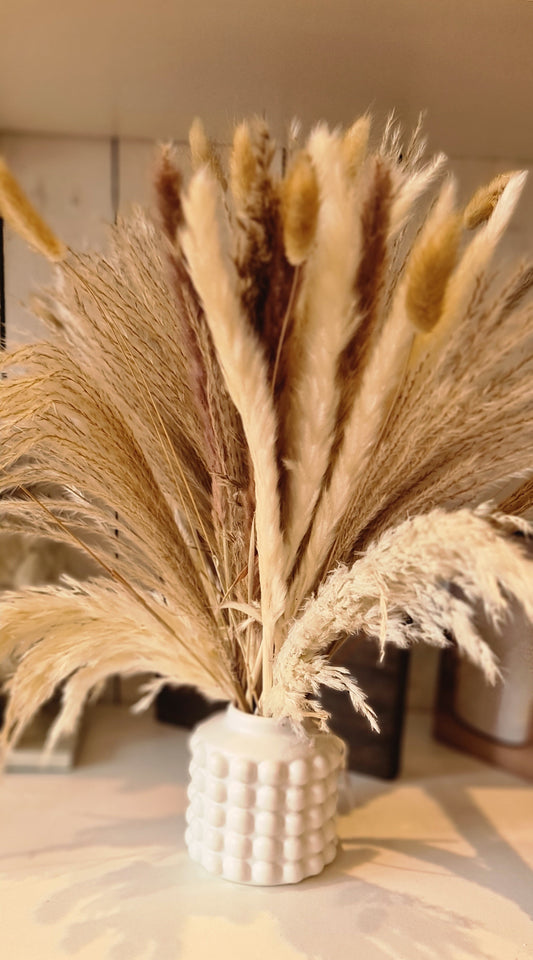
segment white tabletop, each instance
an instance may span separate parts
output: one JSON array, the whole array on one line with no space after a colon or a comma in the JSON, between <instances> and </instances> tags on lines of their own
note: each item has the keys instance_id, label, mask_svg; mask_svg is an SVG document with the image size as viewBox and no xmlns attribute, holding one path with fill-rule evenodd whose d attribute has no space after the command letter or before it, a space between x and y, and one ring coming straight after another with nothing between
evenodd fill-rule
<instances>
[{"instance_id":1,"label":"white tabletop","mask_svg":"<svg viewBox=\"0 0 533 960\"><path fill-rule=\"evenodd\" d=\"M183 840L187 777L187 735L181 730L156 724L150 716L132 717L124 708L97 706L89 716L79 763L72 774L8 774L0 784L0 960L212 960L444 960L525 960L533 957L533 789L527 783L431 741L428 716L413 715L408 723L403 776L394 784L353 776L354 809L338 821L343 846L335 862L321 875L293 887L249 888L212 878L188 859Z\"/></svg>"}]
</instances>

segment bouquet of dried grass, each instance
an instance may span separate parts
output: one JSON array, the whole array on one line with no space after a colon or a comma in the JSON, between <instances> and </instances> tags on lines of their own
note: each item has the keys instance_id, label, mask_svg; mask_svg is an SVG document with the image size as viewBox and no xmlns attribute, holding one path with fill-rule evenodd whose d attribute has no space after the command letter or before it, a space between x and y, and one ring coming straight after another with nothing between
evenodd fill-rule
<instances>
[{"instance_id":1,"label":"bouquet of dried grass","mask_svg":"<svg viewBox=\"0 0 533 960\"><path fill-rule=\"evenodd\" d=\"M309 716L328 721L318 699L321 685L349 691L354 706L376 726L376 718L354 678L330 658L353 633L402 646L421 639L441 647L452 641L493 680L498 666L476 631L471 611L478 601L496 621L512 594L533 619L528 523L519 517L532 502L532 262L498 274L490 262L523 188L524 173L506 173L478 192L464 210L456 205L454 179L443 176L444 157L426 161L419 129L405 146L398 126L390 121L377 148L369 150L369 119L363 116L345 133L319 124L302 148L292 150L282 179L272 173L274 146L262 120L237 126L227 176L199 123L191 133L194 174L185 190L170 147L160 150L155 176L158 217L140 212L113 228L107 255L84 255L65 249L33 212L4 167L0 175L1 213L57 264L57 284L34 305L51 330L47 340L4 355L1 385L0 513L3 528L74 543L91 557L100 573L86 582L6 593L0 597L0 658L15 657L3 744L13 743L37 708L63 683L63 708L50 739L72 726L84 701L111 673L153 674L141 706L165 683L190 683L245 710L300 721ZM496 507L498 492L510 477L523 480L508 506Z\"/></svg>"}]
</instances>

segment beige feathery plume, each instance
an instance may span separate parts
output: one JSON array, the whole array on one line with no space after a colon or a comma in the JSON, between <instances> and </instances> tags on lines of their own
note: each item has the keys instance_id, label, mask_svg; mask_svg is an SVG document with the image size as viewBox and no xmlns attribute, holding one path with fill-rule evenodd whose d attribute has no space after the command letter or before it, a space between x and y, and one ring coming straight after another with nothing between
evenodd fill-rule
<instances>
[{"instance_id":1,"label":"beige feathery plume","mask_svg":"<svg viewBox=\"0 0 533 960\"><path fill-rule=\"evenodd\" d=\"M176 238L176 231L183 223L183 215L181 205L181 191L183 179L176 161L175 152L171 144L164 144L160 149L156 161L154 173L154 185L157 203L162 226L169 239L174 242Z\"/></svg>"},{"instance_id":2,"label":"beige feathery plume","mask_svg":"<svg viewBox=\"0 0 533 960\"><path fill-rule=\"evenodd\" d=\"M146 609L134 603L128 593L108 580L99 579L82 585L72 582L66 587L43 587L3 595L0 628L0 660L10 653L20 664L8 686L10 696L0 743L0 753L8 744L13 745L33 715L61 683L68 680L63 697L63 708L50 736L48 747L52 747L59 735L72 729L88 694L105 678L115 673L138 674L155 671L172 684L193 683L209 689L213 696L231 696L229 678L217 655L218 638L216 632L201 632L159 604L159 619L152 617L153 600L148 594ZM217 676L212 673L213 662L217 662Z\"/></svg>"},{"instance_id":3,"label":"beige feathery plume","mask_svg":"<svg viewBox=\"0 0 533 960\"><path fill-rule=\"evenodd\" d=\"M365 495L365 473L388 411L405 371L413 340L413 328L406 311L406 282L404 277L396 290L389 314L375 343L362 376L359 389L345 423L343 441L339 448L328 487L323 490L299 569L292 584L290 609L294 613L301 601L312 588L331 550L333 556L342 555L346 539L352 540L357 529L360 501ZM451 181L444 186L425 227L428 236L452 212L454 197L454 185Z\"/></svg>"},{"instance_id":4,"label":"beige feathery plume","mask_svg":"<svg viewBox=\"0 0 533 960\"><path fill-rule=\"evenodd\" d=\"M203 123L198 116L192 122L189 132L189 144L191 155L191 161L194 171L203 165L209 165L211 160L211 144L207 136Z\"/></svg>"},{"instance_id":5,"label":"beige feathery plume","mask_svg":"<svg viewBox=\"0 0 533 960\"><path fill-rule=\"evenodd\" d=\"M371 122L370 117L365 115L357 119L345 133L342 142L342 152L344 161L348 175L351 179L355 179L360 170L367 153Z\"/></svg>"},{"instance_id":6,"label":"beige feathery plume","mask_svg":"<svg viewBox=\"0 0 533 960\"><path fill-rule=\"evenodd\" d=\"M193 171L197 171L203 166L210 168L212 172L224 190L227 188L227 181L223 171L219 156L212 142L207 136L204 126L200 118L196 117L193 121L189 131L189 144L191 155L191 162Z\"/></svg>"},{"instance_id":7,"label":"beige feathery plume","mask_svg":"<svg viewBox=\"0 0 533 960\"><path fill-rule=\"evenodd\" d=\"M521 172L512 175L503 189L490 218L471 240L447 285L441 315L439 321L428 338L427 347L437 344L441 339L449 334L450 326L464 315L472 298L516 207L527 177L527 172Z\"/></svg>"},{"instance_id":8,"label":"beige feathery plume","mask_svg":"<svg viewBox=\"0 0 533 960\"><path fill-rule=\"evenodd\" d=\"M315 246L305 268L304 280L297 307L297 324L292 344L292 389L285 422L288 473L286 542L289 562L293 564L300 543L309 526L327 468L335 426L339 395L337 376L339 358L354 330L353 285L361 243L354 201L349 199L347 175L342 156L342 140L321 124L310 136L308 149L317 173L321 198Z\"/></svg>"},{"instance_id":9,"label":"beige feathery plume","mask_svg":"<svg viewBox=\"0 0 533 960\"><path fill-rule=\"evenodd\" d=\"M241 416L254 470L256 509L255 526L261 588L261 608L263 627L263 689L268 690L271 683L275 623L283 613L285 597L285 553L280 526L280 511L276 449L276 421L263 351L241 308L236 292L236 280L231 274L231 264L224 261L219 234L215 226L217 222L217 184L205 167L193 177L184 205L187 226L182 235L182 242L193 280L203 302L208 322L229 392Z\"/></svg>"},{"instance_id":10,"label":"beige feathery plume","mask_svg":"<svg viewBox=\"0 0 533 960\"><path fill-rule=\"evenodd\" d=\"M474 512L466 510L450 513L438 509L407 521L384 534L351 567L339 566L328 578L291 627L287 639L276 660L273 688L268 702L273 715L289 716L298 723L310 708L324 721L328 717L310 697L317 694L320 684L329 682L326 658L335 642L358 632L380 641L382 652L387 642L403 648L420 639L442 648L448 645L450 632L454 635L461 652L478 665L493 683L499 673L492 652L476 631L473 619L474 604L479 601L492 621L498 621L507 606L509 594L522 602L527 615L533 618L533 598L531 592L532 561L509 532L517 527L512 518L492 515L486 507ZM373 716L358 688L354 689L347 676L344 685L351 695L354 706L372 722ZM341 686L343 677L334 678Z\"/></svg>"},{"instance_id":11,"label":"beige feathery plume","mask_svg":"<svg viewBox=\"0 0 533 960\"><path fill-rule=\"evenodd\" d=\"M248 124L244 122L237 126L234 134L232 150L230 160L230 183L232 192L237 208L245 207L247 199L254 184L256 176L257 162Z\"/></svg>"},{"instance_id":12,"label":"beige feathery plume","mask_svg":"<svg viewBox=\"0 0 533 960\"><path fill-rule=\"evenodd\" d=\"M353 335L339 358L337 373L340 396L333 445L325 484L329 481L343 437L345 426L360 386L365 369L377 341L386 317L382 305L388 274L389 263L390 215L393 192L392 187L393 181L390 163L379 156L369 166L368 177L369 187L360 212L360 229L362 240L361 254L354 281L355 306L357 315Z\"/></svg>"},{"instance_id":13,"label":"beige feathery plume","mask_svg":"<svg viewBox=\"0 0 533 960\"><path fill-rule=\"evenodd\" d=\"M392 205L390 220L390 228L391 236L399 235L405 227L416 203L426 191L430 189L441 174L446 163L446 156L441 153L432 158L427 164L418 169L407 171L400 166L396 170L398 182L395 199Z\"/></svg>"},{"instance_id":14,"label":"beige feathery plume","mask_svg":"<svg viewBox=\"0 0 533 960\"><path fill-rule=\"evenodd\" d=\"M518 171L511 171L513 172L503 173L498 175L488 184L482 186L475 192L464 210L464 224L466 228L470 230L474 229L488 220L492 214L496 205L509 181Z\"/></svg>"},{"instance_id":15,"label":"beige feathery plume","mask_svg":"<svg viewBox=\"0 0 533 960\"><path fill-rule=\"evenodd\" d=\"M319 206L319 191L317 179L311 158L303 151L296 155L282 184L281 199L281 210L283 226L283 236L287 260L294 266L299 266L308 258L315 238Z\"/></svg>"},{"instance_id":16,"label":"beige feathery plume","mask_svg":"<svg viewBox=\"0 0 533 960\"><path fill-rule=\"evenodd\" d=\"M66 256L67 248L57 237L36 211L25 194L4 160L0 157L0 216L34 249L52 262L58 262Z\"/></svg>"},{"instance_id":17,"label":"beige feathery plume","mask_svg":"<svg viewBox=\"0 0 533 960\"><path fill-rule=\"evenodd\" d=\"M462 221L460 215L452 214L438 226L430 237L422 236L412 250L407 266L407 281L406 307L410 320L417 329L426 332L430 331L438 321L441 312L448 280L456 264L461 236Z\"/></svg>"},{"instance_id":18,"label":"beige feathery plume","mask_svg":"<svg viewBox=\"0 0 533 960\"><path fill-rule=\"evenodd\" d=\"M254 118L247 131L242 131L239 140L240 159L244 162L243 153L252 151L246 162L246 176L240 186L234 183L243 205L238 207L233 230L233 253L238 279L238 291L244 312L264 344L270 367L274 361L287 298L287 291L293 271L283 254L278 192L270 169L275 149L266 124L259 118ZM234 171L237 177L243 175L244 171L237 173L238 158L235 156ZM242 146L246 139L247 147Z\"/></svg>"}]
</instances>

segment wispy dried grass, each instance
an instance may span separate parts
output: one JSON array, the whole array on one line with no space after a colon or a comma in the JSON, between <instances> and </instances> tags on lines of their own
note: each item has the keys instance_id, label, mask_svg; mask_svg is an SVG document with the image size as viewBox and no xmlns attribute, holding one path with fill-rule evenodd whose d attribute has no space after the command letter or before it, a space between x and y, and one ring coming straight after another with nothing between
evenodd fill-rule
<instances>
[{"instance_id":1,"label":"wispy dried grass","mask_svg":"<svg viewBox=\"0 0 533 960\"><path fill-rule=\"evenodd\" d=\"M16 739L31 715L59 683L64 685L64 708L52 737L71 726L84 700L112 672L154 672L147 701L163 682L191 682L248 710L301 719L311 713L326 722L317 700L322 684L349 691L353 703L375 726L376 718L355 680L329 658L353 632L402 646L421 639L443 646L451 639L493 679L495 661L476 633L471 611L479 601L497 621L509 596L516 596L531 616L531 561L523 547L532 530L517 517L531 506L533 465L533 269L529 261L500 274L490 264L523 187L523 174L509 174L485 188L460 215L451 179L433 196L444 158L425 159L420 126L407 143L392 117L377 152L368 148L369 118L363 117L345 133L318 126L292 156L287 174L280 179L273 170L274 145L263 120L242 124L236 129L230 161L230 187L202 127L195 123L191 137L195 174L186 188L170 146L160 150L154 174L157 213L154 221L141 212L112 228L107 255L62 254L56 285L34 302L50 330L49 340L5 355L1 365L0 521L4 528L69 542L89 554L99 574L87 583L6 594L0 600L0 656L15 656L3 746ZM518 489L497 509L478 506L514 476ZM11 222L27 235L27 210L19 196Z\"/></svg>"},{"instance_id":2,"label":"wispy dried grass","mask_svg":"<svg viewBox=\"0 0 533 960\"><path fill-rule=\"evenodd\" d=\"M448 513L438 509L408 521L382 534L351 567L341 566L331 573L290 629L287 640L276 661L274 684L267 703L274 716L290 716L296 720L309 709L324 721L328 716L308 694L318 694L321 684L328 684L331 649L355 633L379 640L383 652L388 642L402 648L421 640L440 647L448 646L453 635L461 652L478 665L493 683L498 675L497 663L492 652L475 630L474 605L480 602L495 624L502 620L510 596L516 597L522 604L527 616L533 619L533 595L530 588L533 565L520 541L512 536L516 530L531 537L533 528L503 516L491 515L486 507L475 512L464 510ZM374 721L366 700L349 675L345 672L337 676L338 687L349 692L355 708Z\"/></svg>"}]
</instances>

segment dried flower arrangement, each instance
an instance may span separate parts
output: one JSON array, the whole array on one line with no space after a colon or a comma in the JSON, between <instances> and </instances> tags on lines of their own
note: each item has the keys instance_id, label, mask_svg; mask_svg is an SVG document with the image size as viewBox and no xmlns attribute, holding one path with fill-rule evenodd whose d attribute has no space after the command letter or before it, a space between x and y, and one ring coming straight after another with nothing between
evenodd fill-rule
<instances>
[{"instance_id":1,"label":"dried flower arrangement","mask_svg":"<svg viewBox=\"0 0 533 960\"><path fill-rule=\"evenodd\" d=\"M0 657L16 657L2 743L13 743L36 709L63 683L63 708L50 740L72 726L87 695L113 673L154 674L141 705L146 705L163 683L190 683L247 711L300 721L309 716L328 722L318 698L321 685L348 690L354 706L376 726L375 714L354 679L330 657L354 633L403 647L420 639L441 647L452 641L494 681L498 669L491 651L475 632L471 604L479 601L496 620L513 594L532 618L531 564L526 548L533 529L520 516L532 502L533 309L527 298L533 284L531 261L498 274L490 260L517 203L526 174L507 173L483 188L461 210L441 155L426 162L419 128L404 146L399 125L390 120L377 148L370 150L368 116L343 132L318 125L301 149L292 144L284 177L272 173L274 147L265 123L257 119L236 127L227 175L199 123L190 131L194 173L186 190L170 146L160 150L155 177L158 217L139 212L112 229L108 255L83 255L66 249L40 221L4 167L0 172L2 214L57 265L57 284L34 305L51 330L46 341L17 349L3 357L0 511L2 526L79 545L102 571L87 582L9 592L0 597ZM511 476L523 483L507 503L488 502Z\"/></svg>"}]
</instances>

